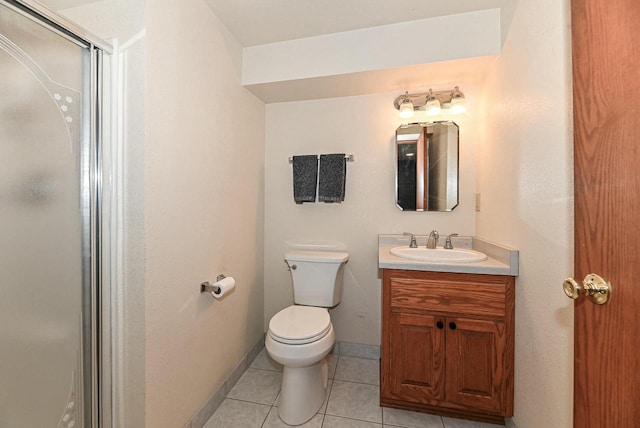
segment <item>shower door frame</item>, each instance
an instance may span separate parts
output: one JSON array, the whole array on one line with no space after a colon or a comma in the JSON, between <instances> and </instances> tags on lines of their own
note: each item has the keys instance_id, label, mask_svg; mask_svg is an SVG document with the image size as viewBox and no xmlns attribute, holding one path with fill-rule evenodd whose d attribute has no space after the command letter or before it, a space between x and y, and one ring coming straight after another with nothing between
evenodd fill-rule
<instances>
[{"instance_id":1,"label":"shower door frame","mask_svg":"<svg viewBox=\"0 0 640 428\"><path fill-rule=\"evenodd\" d=\"M87 145L89 164L88 182L89 192L89 219L83 219L83 225L88 220L90 225L82 227L89 230L90 261L90 299L91 311L90 370L84 370L83 377L89 372L91 377L91 402L82 404L91 409L91 427L84 428L110 428L112 424L112 366L111 351L112 347L111 326L111 275L116 263L112 262L112 241L116 241L112 235L112 218L109 207L104 204L106 193L110 193L107 201L113 201L113 187L108 178L113 176L112 147L111 142L104 139L103 132L105 128L104 114L109 98L105 98L103 93L105 72L108 68L103 55L113 55L113 50L111 45L34 0L0 0L0 2L20 14L39 23L60 36L88 50L90 55L89 138L82 143ZM113 113L109 120L114 121Z\"/></svg>"}]
</instances>

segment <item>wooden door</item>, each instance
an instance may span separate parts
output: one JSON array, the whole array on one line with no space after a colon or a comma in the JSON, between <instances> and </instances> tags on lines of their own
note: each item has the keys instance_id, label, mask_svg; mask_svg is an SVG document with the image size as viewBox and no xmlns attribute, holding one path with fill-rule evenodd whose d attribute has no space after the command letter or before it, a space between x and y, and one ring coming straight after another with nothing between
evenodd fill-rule
<instances>
[{"instance_id":1,"label":"wooden door","mask_svg":"<svg viewBox=\"0 0 640 428\"><path fill-rule=\"evenodd\" d=\"M444 318L423 314L391 313L389 319L389 358L383 359L384 369L388 374L388 389L382 393L389 398L395 398L425 404L433 404L444 399L445 340L444 329Z\"/></svg>"},{"instance_id":2,"label":"wooden door","mask_svg":"<svg viewBox=\"0 0 640 428\"><path fill-rule=\"evenodd\" d=\"M506 331L504 323L486 320L479 320L455 317L446 319L446 401L495 412L503 412L506 384L505 379Z\"/></svg>"},{"instance_id":3,"label":"wooden door","mask_svg":"<svg viewBox=\"0 0 640 428\"><path fill-rule=\"evenodd\" d=\"M580 296L575 305L574 427L625 428L640 426L640 267L640 0L572 0L572 12L575 187L575 278L579 282L589 273L596 273L612 283L612 295L609 303L599 306Z\"/></svg>"}]
</instances>

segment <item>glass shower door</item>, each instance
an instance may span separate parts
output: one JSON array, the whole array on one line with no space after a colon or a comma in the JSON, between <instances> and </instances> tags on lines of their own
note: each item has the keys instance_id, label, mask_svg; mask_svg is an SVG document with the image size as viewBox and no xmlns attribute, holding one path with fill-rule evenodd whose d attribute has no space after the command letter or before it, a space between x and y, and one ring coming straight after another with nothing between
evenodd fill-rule
<instances>
[{"instance_id":1,"label":"glass shower door","mask_svg":"<svg viewBox=\"0 0 640 428\"><path fill-rule=\"evenodd\" d=\"M93 232L94 167L95 149L91 143L90 94L92 86L92 49L31 17L5 2L0 1L0 428L42 427L90 427L92 419L92 395L95 387L94 362L95 297L92 292L95 274Z\"/></svg>"}]
</instances>

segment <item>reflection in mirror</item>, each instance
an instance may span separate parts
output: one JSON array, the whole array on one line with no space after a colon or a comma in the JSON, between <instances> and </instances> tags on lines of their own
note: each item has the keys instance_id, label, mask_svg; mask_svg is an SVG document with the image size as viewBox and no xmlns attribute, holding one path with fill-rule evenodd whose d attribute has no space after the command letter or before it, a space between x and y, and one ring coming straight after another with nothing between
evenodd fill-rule
<instances>
[{"instance_id":1,"label":"reflection in mirror","mask_svg":"<svg viewBox=\"0 0 640 428\"><path fill-rule=\"evenodd\" d=\"M396 132L396 204L402 211L452 211L458 204L458 138L459 134L457 125L450 121L410 124L399 127Z\"/></svg>"}]
</instances>

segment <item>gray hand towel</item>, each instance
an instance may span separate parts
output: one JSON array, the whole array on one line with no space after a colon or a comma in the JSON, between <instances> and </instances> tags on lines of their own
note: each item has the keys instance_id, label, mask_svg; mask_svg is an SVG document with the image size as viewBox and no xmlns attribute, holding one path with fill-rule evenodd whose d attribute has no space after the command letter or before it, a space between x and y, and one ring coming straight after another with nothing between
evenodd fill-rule
<instances>
[{"instance_id":1,"label":"gray hand towel","mask_svg":"<svg viewBox=\"0 0 640 428\"><path fill-rule=\"evenodd\" d=\"M342 202L345 198L346 170L346 162L345 154L332 154L320 155L319 192L318 200L324 202Z\"/></svg>"},{"instance_id":2,"label":"gray hand towel","mask_svg":"<svg viewBox=\"0 0 640 428\"><path fill-rule=\"evenodd\" d=\"M317 155L305 155L301 156L293 156L293 186L294 200L297 204L301 204L304 202L315 202L316 196L318 169L318 159Z\"/></svg>"}]
</instances>

